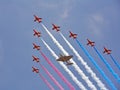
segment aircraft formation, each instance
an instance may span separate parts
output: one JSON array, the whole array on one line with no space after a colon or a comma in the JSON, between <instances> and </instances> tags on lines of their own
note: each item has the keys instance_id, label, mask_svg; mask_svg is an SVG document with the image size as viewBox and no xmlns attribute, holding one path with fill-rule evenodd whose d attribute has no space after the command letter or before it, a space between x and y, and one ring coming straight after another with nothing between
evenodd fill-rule
<instances>
[{"instance_id":1,"label":"aircraft formation","mask_svg":"<svg viewBox=\"0 0 120 90\"><path fill-rule=\"evenodd\" d=\"M107 76L103 69L97 63L87 50L80 42L78 39L78 35L70 31L69 32L69 38L73 38L81 49L82 49L85 54L94 66L99 72L101 74L108 85L106 86L104 82L101 80L100 79L87 63L79 54L66 38L64 36L61 32L60 30L60 26L56 25L57 24L52 24L52 28L50 29L54 30L60 34L70 48L74 53L76 55L70 55L64 50L60 44L50 32L42 22L42 18L40 18L36 15L34 15L34 22L38 23L42 24L41 25L45 30L51 38L52 40L61 51L62 51L63 55L61 53L60 56L57 56L53 50L51 48L44 40L41 35L42 33L39 31L35 29L33 29L33 35L34 37L38 37L43 43L46 47L51 53L52 56L55 57L55 62L59 63L69 75L72 79L78 86L80 89L81 90L88 90L84 84L80 81L78 79L74 74L68 67L69 65L72 69L74 67L75 71L76 70L86 83L89 88L89 90L99 90L97 89L104 90L110 90L108 89L115 90L119 90L119 88L115 86L111 79ZM57 68L57 66L53 65L53 64L49 58L43 53L40 46L35 43L33 43L33 49L39 52L41 55L55 71L66 84L68 85L69 89L70 90L76 90L75 88L67 79ZM96 47L95 44L95 42L90 40L91 39L87 39L87 41L86 45L89 46L93 47L93 48L97 54L106 66L118 83L120 84L120 79L119 75L115 72L109 63L103 56ZM37 57L33 55L32 54L33 61L39 64L44 71L45 71L48 76L50 76L51 80L53 80L57 86L58 86L60 90L65 90L64 88L45 67L40 64L43 60L39 61L41 60ZM97 87L89 80L88 76L84 74L84 71L82 71L75 61L74 59L73 61L74 56L78 57L78 59L83 66L84 66L86 70L90 75L91 78L97 83ZM43 77L39 70L39 69L34 66L32 66L32 72L34 72L38 74L49 88L51 90L55 90L54 88L45 77ZM113 57L111 54L111 51L113 50L110 50L105 47L104 46L102 54L103 53L104 55L105 53L110 56L114 63L118 68L120 71L120 66L118 62ZM86 78L88 79L83 79Z\"/></svg>"}]
</instances>

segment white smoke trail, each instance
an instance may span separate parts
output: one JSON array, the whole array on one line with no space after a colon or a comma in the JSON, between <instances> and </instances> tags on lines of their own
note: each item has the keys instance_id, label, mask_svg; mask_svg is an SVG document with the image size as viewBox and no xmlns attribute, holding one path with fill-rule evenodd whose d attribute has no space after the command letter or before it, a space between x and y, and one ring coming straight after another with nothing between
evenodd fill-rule
<instances>
[{"instance_id":1,"label":"white smoke trail","mask_svg":"<svg viewBox=\"0 0 120 90\"><path fill-rule=\"evenodd\" d=\"M93 85L93 84L89 79L78 66L71 58L71 62L73 63L73 66L78 73L81 77L87 84L90 89L91 87L91 90L96 90L98 89L94 86L96 85ZM46 31L49 35L53 41L58 47L65 55L69 55L67 51L65 51L65 50L62 46L61 44L60 46L60 44L48 30L41 22L42 27L46 30Z\"/></svg>"},{"instance_id":2,"label":"white smoke trail","mask_svg":"<svg viewBox=\"0 0 120 90\"><path fill-rule=\"evenodd\" d=\"M96 81L98 86L99 86L101 90L108 90L102 82L96 75L92 70L82 58L72 45L70 43L63 35L60 31L60 34L65 41L68 45L70 48L74 53L77 57L78 59L85 68L88 73L90 73L91 77Z\"/></svg>"},{"instance_id":3,"label":"white smoke trail","mask_svg":"<svg viewBox=\"0 0 120 90\"><path fill-rule=\"evenodd\" d=\"M63 62L58 62L64 69L70 76L74 82L78 85L81 90L87 90L85 87L74 75ZM42 41L47 48L51 53L54 58L57 59L59 58L55 53L45 41L41 38Z\"/></svg>"}]
</instances>

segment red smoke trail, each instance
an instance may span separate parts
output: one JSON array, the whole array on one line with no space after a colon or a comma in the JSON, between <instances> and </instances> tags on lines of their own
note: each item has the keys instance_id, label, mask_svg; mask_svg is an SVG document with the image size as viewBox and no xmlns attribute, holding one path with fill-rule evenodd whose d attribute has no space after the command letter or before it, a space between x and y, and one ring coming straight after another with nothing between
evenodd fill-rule
<instances>
[{"instance_id":1,"label":"red smoke trail","mask_svg":"<svg viewBox=\"0 0 120 90\"><path fill-rule=\"evenodd\" d=\"M47 62L54 70L61 78L68 86L70 89L71 90L75 90L74 86L66 79L63 75L54 65L55 64L51 64L53 63L40 51L40 53L44 58Z\"/></svg>"},{"instance_id":2,"label":"red smoke trail","mask_svg":"<svg viewBox=\"0 0 120 90\"><path fill-rule=\"evenodd\" d=\"M50 90L54 90L54 89L50 83L39 73L39 75L46 84L50 89Z\"/></svg>"},{"instance_id":3,"label":"red smoke trail","mask_svg":"<svg viewBox=\"0 0 120 90\"><path fill-rule=\"evenodd\" d=\"M64 90L64 89L58 82L50 73L43 65L39 63L39 64L42 68L53 81L59 88L60 90Z\"/></svg>"}]
</instances>

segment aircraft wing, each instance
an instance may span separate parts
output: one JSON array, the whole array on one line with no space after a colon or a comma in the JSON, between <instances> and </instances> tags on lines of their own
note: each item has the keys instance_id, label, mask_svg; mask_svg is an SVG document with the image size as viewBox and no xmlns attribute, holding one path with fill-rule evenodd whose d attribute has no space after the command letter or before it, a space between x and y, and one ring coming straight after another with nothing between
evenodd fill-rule
<instances>
[{"instance_id":1,"label":"aircraft wing","mask_svg":"<svg viewBox=\"0 0 120 90\"><path fill-rule=\"evenodd\" d=\"M58 58L57 61L64 61L60 58Z\"/></svg>"},{"instance_id":2,"label":"aircraft wing","mask_svg":"<svg viewBox=\"0 0 120 90\"><path fill-rule=\"evenodd\" d=\"M68 63L65 65L72 65L74 63Z\"/></svg>"}]
</instances>

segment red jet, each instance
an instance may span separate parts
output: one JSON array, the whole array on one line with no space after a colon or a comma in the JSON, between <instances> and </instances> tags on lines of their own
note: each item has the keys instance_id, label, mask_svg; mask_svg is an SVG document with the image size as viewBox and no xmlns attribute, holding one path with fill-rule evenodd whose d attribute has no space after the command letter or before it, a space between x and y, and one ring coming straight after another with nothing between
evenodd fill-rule
<instances>
[{"instance_id":1,"label":"red jet","mask_svg":"<svg viewBox=\"0 0 120 90\"><path fill-rule=\"evenodd\" d=\"M104 49L103 53L111 54L111 51L113 50L110 50L104 47Z\"/></svg>"},{"instance_id":2,"label":"red jet","mask_svg":"<svg viewBox=\"0 0 120 90\"><path fill-rule=\"evenodd\" d=\"M34 22L38 21L37 22L39 23L42 22L42 18L37 17L39 16L34 15L34 19L35 17Z\"/></svg>"},{"instance_id":3,"label":"red jet","mask_svg":"<svg viewBox=\"0 0 120 90\"><path fill-rule=\"evenodd\" d=\"M56 30L57 32L61 30L59 28L61 27L54 24L51 25L53 26L52 30Z\"/></svg>"},{"instance_id":4,"label":"red jet","mask_svg":"<svg viewBox=\"0 0 120 90\"><path fill-rule=\"evenodd\" d=\"M92 47L94 46L95 42L90 41L92 40L87 39L88 43L86 44L89 45Z\"/></svg>"},{"instance_id":5,"label":"red jet","mask_svg":"<svg viewBox=\"0 0 120 90\"><path fill-rule=\"evenodd\" d=\"M38 58L34 56L31 57L33 57L33 61L39 62L39 58Z\"/></svg>"},{"instance_id":6,"label":"red jet","mask_svg":"<svg viewBox=\"0 0 120 90\"><path fill-rule=\"evenodd\" d=\"M33 69L32 72L39 73L39 69L38 69L34 67L31 68Z\"/></svg>"},{"instance_id":7,"label":"red jet","mask_svg":"<svg viewBox=\"0 0 120 90\"><path fill-rule=\"evenodd\" d=\"M40 50L40 46L39 46L34 43L33 44L34 47L32 48L35 49Z\"/></svg>"},{"instance_id":8,"label":"red jet","mask_svg":"<svg viewBox=\"0 0 120 90\"><path fill-rule=\"evenodd\" d=\"M37 31L34 29L33 28L34 34L32 35L39 37L41 36L41 33Z\"/></svg>"},{"instance_id":9,"label":"red jet","mask_svg":"<svg viewBox=\"0 0 120 90\"><path fill-rule=\"evenodd\" d=\"M70 33L69 37L73 37L71 38L76 39L77 38L77 34L75 34L70 31L68 32Z\"/></svg>"}]
</instances>

